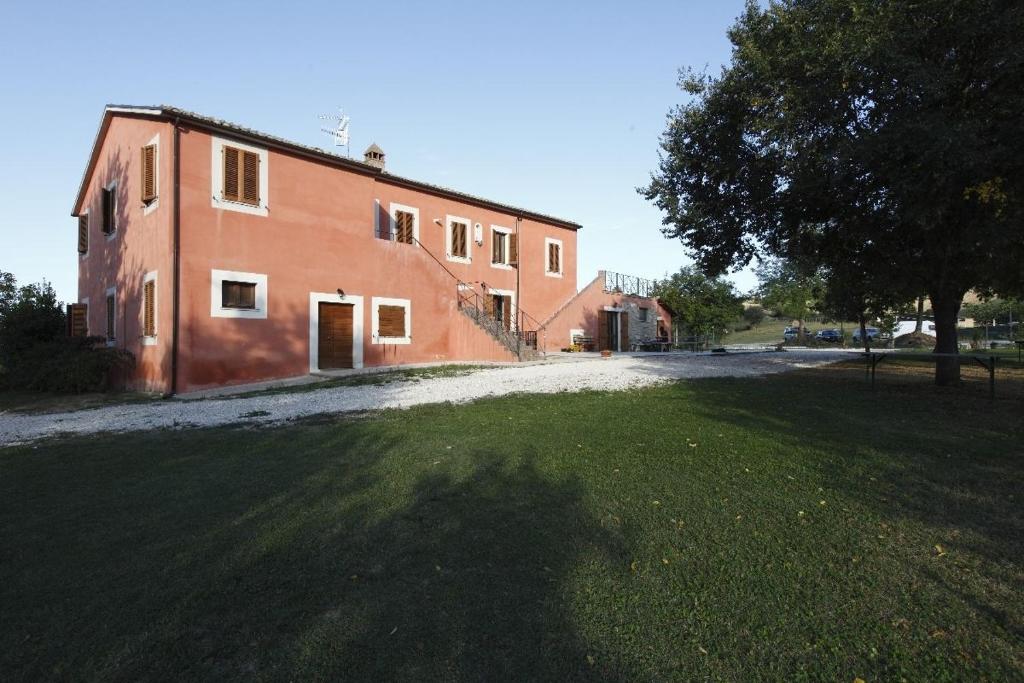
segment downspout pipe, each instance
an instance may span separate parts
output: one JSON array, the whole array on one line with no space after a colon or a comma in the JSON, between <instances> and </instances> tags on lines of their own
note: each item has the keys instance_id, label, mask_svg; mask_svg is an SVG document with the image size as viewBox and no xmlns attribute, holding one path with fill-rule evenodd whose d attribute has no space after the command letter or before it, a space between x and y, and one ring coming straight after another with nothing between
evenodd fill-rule
<instances>
[{"instance_id":1,"label":"downspout pipe","mask_svg":"<svg viewBox=\"0 0 1024 683\"><path fill-rule=\"evenodd\" d=\"M173 285L172 304L173 314L171 348L170 394L174 396L178 392L179 338L180 316L180 165L180 119L176 117L174 121L173 150L173 208L172 223Z\"/></svg>"},{"instance_id":2,"label":"downspout pipe","mask_svg":"<svg viewBox=\"0 0 1024 683\"><path fill-rule=\"evenodd\" d=\"M520 294L520 280L521 264L523 251L520 239L520 232L522 217L516 216L516 241L517 253L516 276L515 303L515 326L517 345L517 356L519 361L523 360L521 347L522 341L520 313L523 309Z\"/></svg>"}]
</instances>

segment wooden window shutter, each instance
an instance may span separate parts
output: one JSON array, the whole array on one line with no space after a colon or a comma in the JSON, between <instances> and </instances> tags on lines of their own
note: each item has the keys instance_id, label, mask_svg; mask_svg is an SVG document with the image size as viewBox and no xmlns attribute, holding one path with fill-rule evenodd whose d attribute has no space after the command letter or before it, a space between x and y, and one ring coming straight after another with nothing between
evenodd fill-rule
<instances>
[{"instance_id":1,"label":"wooden window shutter","mask_svg":"<svg viewBox=\"0 0 1024 683\"><path fill-rule=\"evenodd\" d=\"M147 145L141 148L141 154L142 158L141 162L142 174L141 182L142 202L149 202L156 198L157 194L155 168L156 145Z\"/></svg>"},{"instance_id":2,"label":"wooden window shutter","mask_svg":"<svg viewBox=\"0 0 1024 683\"><path fill-rule=\"evenodd\" d=\"M502 260L501 250L502 242L502 233L492 230L492 263L499 264Z\"/></svg>"},{"instance_id":3,"label":"wooden window shutter","mask_svg":"<svg viewBox=\"0 0 1024 683\"><path fill-rule=\"evenodd\" d=\"M507 329L511 329L511 296L502 296L502 318L503 326Z\"/></svg>"},{"instance_id":4,"label":"wooden window shutter","mask_svg":"<svg viewBox=\"0 0 1024 683\"><path fill-rule=\"evenodd\" d=\"M452 255L457 257L466 258L466 240L468 228L466 224L458 222L453 222L451 229Z\"/></svg>"},{"instance_id":5,"label":"wooden window shutter","mask_svg":"<svg viewBox=\"0 0 1024 683\"><path fill-rule=\"evenodd\" d=\"M248 204L257 205L260 203L260 160L258 152L244 151L242 153L243 170L242 177L241 202L242 201Z\"/></svg>"},{"instance_id":6,"label":"wooden window shutter","mask_svg":"<svg viewBox=\"0 0 1024 683\"><path fill-rule=\"evenodd\" d=\"M556 273L559 272L560 260L559 245L555 243L548 243L548 272Z\"/></svg>"},{"instance_id":7,"label":"wooden window shutter","mask_svg":"<svg viewBox=\"0 0 1024 683\"><path fill-rule=\"evenodd\" d=\"M109 294L106 298L106 338L109 340L115 340L116 305L116 301L115 296Z\"/></svg>"},{"instance_id":8,"label":"wooden window shutter","mask_svg":"<svg viewBox=\"0 0 1024 683\"><path fill-rule=\"evenodd\" d=\"M222 147L223 159L223 196L224 200L238 201L240 197L239 192L239 162L240 150L236 148L228 146Z\"/></svg>"},{"instance_id":9,"label":"wooden window shutter","mask_svg":"<svg viewBox=\"0 0 1024 683\"><path fill-rule=\"evenodd\" d=\"M610 350L609 335L609 316L615 314L603 310L598 312L598 351Z\"/></svg>"},{"instance_id":10,"label":"wooden window shutter","mask_svg":"<svg viewBox=\"0 0 1024 683\"><path fill-rule=\"evenodd\" d=\"M509 265L518 266L518 234L511 234L508 236L509 242L508 250L509 252Z\"/></svg>"},{"instance_id":11,"label":"wooden window shutter","mask_svg":"<svg viewBox=\"0 0 1024 683\"><path fill-rule=\"evenodd\" d=\"M67 308L68 336L78 336L83 337L88 336L88 308L87 304L68 304Z\"/></svg>"},{"instance_id":12,"label":"wooden window shutter","mask_svg":"<svg viewBox=\"0 0 1024 683\"><path fill-rule=\"evenodd\" d=\"M406 336L405 323L405 310L404 306L383 305L378 306L378 336L384 338L402 338Z\"/></svg>"},{"instance_id":13,"label":"wooden window shutter","mask_svg":"<svg viewBox=\"0 0 1024 683\"><path fill-rule=\"evenodd\" d=\"M414 217L412 213L397 210L395 220L396 225L395 232L395 237L396 241L409 244L413 244L413 225Z\"/></svg>"},{"instance_id":14,"label":"wooden window shutter","mask_svg":"<svg viewBox=\"0 0 1024 683\"><path fill-rule=\"evenodd\" d=\"M88 250L88 246L89 236L88 232L89 224L89 219L88 214L83 214L78 217L78 252L81 254L85 254Z\"/></svg>"},{"instance_id":15,"label":"wooden window shutter","mask_svg":"<svg viewBox=\"0 0 1024 683\"><path fill-rule=\"evenodd\" d=\"M223 280L222 283L222 307L227 308L256 309L256 283Z\"/></svg>"},{"instance_id":16,"label":"wooden window shutter","mask_svg":"<svg viewBox=\"0 0 1024 683\"><path fill-rule=\"evenodd\" d=\"M241 307L245 308L256 309L256 283L240 283L240 303Z\"/></svg>"},{"instance_id":17,"label":"wooden window shutter","mask_svg":"<svg viewBox=\"0 0 1024 683\"><path fill-rule=\"evenodd\" d=\"M144 297L143 335L150 337L155 336L155 281L151 280L144 283L144 287L143 291Z\"/></svg>"},{"instance_id":18,"label":"wooden window shutter","mask_svg":"<svg viewBox=\"0 0 1024 683\"><path fill-rule=\"evenodd\" d=\"M553 272L561 273L560 254L560 245L556 244L553 244Z\"/></svg>"}]
</instances>

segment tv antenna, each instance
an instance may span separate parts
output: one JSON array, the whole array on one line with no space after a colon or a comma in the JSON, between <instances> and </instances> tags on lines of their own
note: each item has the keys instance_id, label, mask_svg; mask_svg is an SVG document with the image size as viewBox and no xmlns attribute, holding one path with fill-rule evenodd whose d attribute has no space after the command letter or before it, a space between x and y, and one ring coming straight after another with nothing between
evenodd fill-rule
<instances>
[{"instance_id":1,"label":"tv antenna","mask_svg":"<svg viewBox=\"0 0 1024 683\"><path fill-rule=\"evenodd\" d=\"M335 147L345 147L346 151L346 156L350 156L350 136L349 127L350 117L344 114L343 109L339 107L339 113L335 115L320 115L318 118L323 121L330 121L334 122L333 127L321 127L322 132L329 134L334 140Z\"/></svg>"}]
</instances>

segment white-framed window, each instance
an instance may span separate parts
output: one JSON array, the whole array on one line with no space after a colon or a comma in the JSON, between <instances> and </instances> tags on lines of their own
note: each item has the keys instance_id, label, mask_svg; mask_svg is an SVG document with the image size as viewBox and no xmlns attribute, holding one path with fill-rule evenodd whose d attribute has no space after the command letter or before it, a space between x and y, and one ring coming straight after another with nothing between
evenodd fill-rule
<instances>
[{"instance_id":1,"label":"white-framed window","mask_svg":"<svg viewBox=\"0 0 1024 683\"><path fill-rule=\"evenodd\" d=\"M649 318L649 308L641 306L638 309L638 322L644 323L648 322Z\"/></svg>"},{"instance_id":2,"label":"white-framed window","mask_svg":"<svg viewBox=\"0 0 1024 683\"><path fill-rule=\"evenodd\" d=\"M107 346L112 346L116 343L117 335L117 302L116 285L106 289L105 294L105 322L104 327Z\"/></svg>"},{"instance_id":3,"label":"white-framed window","mask_svg":"<svg viewBox=\"0 0 1024 683\"><path fill-rule=\"evenodd\" d=\"M498 226L492 224L491 229L492 246L491 249L491 266L495 268L504 269L512 269L512 264L514 261L512 257L512 251L514 247L512 243L513 239L511 229Z\"/></svg>"},{"instance_id":4,"label":"white-framed window","mask_svg":"<svg viewBox=\"0 0 1024 683\"><path fill-rule=\"evenodd\" d=\"M372 344L411 344L411 302L407 299L372 297L371 302L371 318Z\"/></svg>"},{"instance_id":5,"label":"white-framed window","mask_svg":"<svg viewBox=\"0 0 1024 683\"><path fill-rule=\"evenodd\" d=\"M266 274L219 270L211 270L211 317L221 318L266 319L268 298L267 283L268 279Z\"/></svg>"},{"instance_id":6,"label":"white-framed window","mask_svg":"<svg viewBox=\"0 0 1024 683\"><path fill-rule=\"evenodd\" d=\"M563 271L563 244L561 240L550 238L545 238L545 275L553 277L562 277Z\"/></svg>"},{"instance_id":7,"label":"white-framed window","mask_svg":"<svg viewBox=\"0 0 1024 683\"><path fill-rule=\"evenodd\" d=\"M143 278L142 329L142 344L147 346L156 345L157 341L158 310L157 289L157 271L152 271L145 274Z\"/></svg>"},{"instance_id":8,"label":"white-framed window","mask_svg":"<svg viewBox=\"0 0 1024 683\"><path fill-rule=\"evenodd\" d=\"M141 163L140 193L143 204L143 214L148 215L159 207L159 143L160 135L158 134L140 149Z\"/></svg>"},{"instance_id":9,"label":"white-framed window","mask_svg":"<svg viewBox=\"0 0 1024 683\"><path fill-rule=\"evenodd\" d=\"M103 187L101 191L101 230L106 236L107 240L111 240L117 234L118 190L118 184L115 179Z\"/></svg>"},{"instance_id":10,"label":"white-framed window","mask_svg":"<svg viewBox=\"0 0 1024 683\"><path fill-rule=\"evenodd\" d=\"M397 242L409 244L415 244L420 240L419 229L419 212L418 208L391 202L389 209L390 239Z\"/></svg>"},{"instance_id":11,"label":"white-framed window","mask_svg":"<svg viewBox=\"0 0 1024 683\"><path fill-rule=\"evenodd\" d=\"M212 137L211 164L211 205L215 208L236 211L253 215L267 216L269 203L269 156L267 150L224 138Z\"/></svg>"},{"instance_id":12,"label":"white-framed window","mask_svg":"<svg viewBox=\"0 0 1024 683\"><path fill-rule=\"evenodd\" d=\"M466 218L448 215L446 221L446 260L463 263L470 263L472 257L471 253L472 245L472 222Z\"/></svg>"}]
</instances>

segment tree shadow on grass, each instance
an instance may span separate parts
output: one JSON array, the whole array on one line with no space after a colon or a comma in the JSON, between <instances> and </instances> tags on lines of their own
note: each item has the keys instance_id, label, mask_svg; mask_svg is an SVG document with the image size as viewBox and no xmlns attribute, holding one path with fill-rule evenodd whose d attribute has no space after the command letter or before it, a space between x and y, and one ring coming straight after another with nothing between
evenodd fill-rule
<instances>
[{"instance_id":1,"label":"tree shadow on grass","mask_svg":"<svg viewBox=\"0 0 1024 683\"><path fill-rule=\"evenodd\" d=\"M0 511L0 530L17 528L24 536L10 551L21 558L17 576L1 572L7 624L0 632L6 669L28 678L50 675L113 679L462 680L631 680L615 662L594 666L569 612L568 573L581 554L621 555L618 541L585 513L579 483L539 473L529 452L511 458L482 450L454 461L450 454L426 452L411 436L383 435L354 423L270 432L239 429L115 437L139 442L135 460L98 454L55 452L52 457L69 468L47 484L37 480Z\"/></svg>"},{"instance_id":2,"label":"tree shadow on grass","mask_svg":"<svg viewBox=\"0 0 1024 683\"><path fill-rule=\"evenodd\" d=\"M693 396L679 396L708 419L771 435L771 443L779 449L797 448L814 450L814 461L805 463L853 500L868 504L878 511L935 525L955 526L974 531L981 542L973 549L994 561L1024 562L1024 516L1015 500L1024 484L1024 454L1020 447L1024 412L1014 400L992 403L980 397L934 395L929 385L915 390L902 386L871 391L863 380L863 369L854 368L808 371L755 380L725 380L693 383ZM774 392L744 391L749 381L771 382Z\"/></svg>"}]
</instances>

